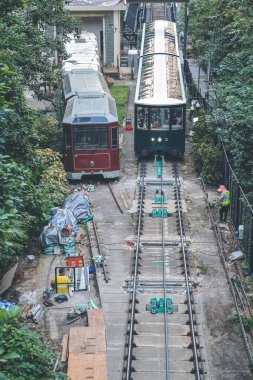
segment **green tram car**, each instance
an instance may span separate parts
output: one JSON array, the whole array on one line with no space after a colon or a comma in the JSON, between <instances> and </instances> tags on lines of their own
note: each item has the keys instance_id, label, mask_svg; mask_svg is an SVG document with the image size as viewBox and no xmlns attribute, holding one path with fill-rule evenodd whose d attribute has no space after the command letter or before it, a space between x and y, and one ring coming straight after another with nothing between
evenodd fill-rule
<instances>
[{"instance_id":1,"label":"green tram car","mask_svg":"<svg viewBox=\"0 0 253 380\"><path fill-rule=\"evenodd\" d=\"M169 154L174 157L183 157L185 149L186 101L178 45L176 29L176 24L170 21L162 20L147 22L144 25L142 40L134 108L135 108L134 123L135 131L134 146L135 152L138 157L147 156L152 153L158 153Z\"/></svg>"}]
</instances>

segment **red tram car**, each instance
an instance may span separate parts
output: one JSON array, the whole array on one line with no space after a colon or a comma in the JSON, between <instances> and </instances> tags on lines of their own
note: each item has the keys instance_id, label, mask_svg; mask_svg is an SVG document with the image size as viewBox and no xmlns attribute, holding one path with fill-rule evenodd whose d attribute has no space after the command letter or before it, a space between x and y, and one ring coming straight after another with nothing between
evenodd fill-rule
<instances>
[{"instance_id":1,"label":"red tram car","mask_svg":"<svg viewBox=\"0 0 253 380\"><path fill-rule=\"evenodd\" d=\"M119 152L118 121L116 104L110 93L105 80L101 72L97 40L95 34L83 31L79 39L70 34L70 40L66 46L66 50L70 57L63 62L65 107L65 112L63 120L64 138L64 164L68 179L73 180L79 180L86 176L95 174L101 175L105 178L117 178L120 174Z\"/></svg>"},{"instance_id":2,"label":"red tram car","mask_svg":"<svg viewBox=\"0 0 253 380\"><path fill-rule=\"evenodd\" d=\"M109 91L105 79L101 73L92 69L74 69L64 73L64 88L66 103L65 113L63 119L64 139L65 143L64 152L64 164L68 179L73 180L79 180L86 176L91 175L99 174L106 178L117 178L120 174L119 152L118 121L116 104Z\"/></svg>"}]
</instances>

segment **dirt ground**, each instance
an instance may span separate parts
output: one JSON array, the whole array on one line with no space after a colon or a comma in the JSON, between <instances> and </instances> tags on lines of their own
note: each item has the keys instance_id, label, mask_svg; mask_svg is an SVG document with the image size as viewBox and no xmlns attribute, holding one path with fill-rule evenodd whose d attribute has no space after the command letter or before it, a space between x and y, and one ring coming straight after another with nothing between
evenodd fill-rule
<instances>
[{"instance_id":1,"label":"dirt ground","mask_svg":"<svg viewBox=\"0 0 253 380\"><path fill-rule=\"evenodd\" d=\"M50 346L52 349L59 350L64 334L68 333L70 328L73 326L83 325L87 322L85 318L80 319L72 324L68 325L67 312L79 304L86 304L90 298L98 308L101 306L95 277L91 273L90 278L89 290L74 292L72 297L68 296L68 301L57 305L52 296L53 306L47 307L43 305L43 293L46 289L50 288L51 280L54 276L55 267L66 266L64 255L45 255L37 253L35 260L32 263L25 259L20 262L12 288L8 291L7 298L21 305L40 305L44 308L41 318L39 319L37 327L39 327L46 341L50 340ZM88 249L88 244L86 241L81 248L83 251L85 264L92 264ZM85 233L80 225L79 233Z\"/></svg>"},{"instance_id":2,"label":"dirt ground","mask_svg":"<svg viewBox=\"0 0 253 380\"><path fill-rule=\"evenodd\" d=\"M195 280L198 284L195 294L198 306L198 321L201 332L201 343L203 347L203 355L208 378L213 379L252 379L252 374L249 372L246 352L239 325L232 320L232 316L235 309L233 304L231 292L228 285L227 279L218 254L218 249L214 234L205 204L204 197L200 182L194 171L190 153L188 153L183 164L181 166L181 173L184 180L185 196L187 206L188 228L191 245L191 262ZM209 188L208 191L209 201L217 199L216 189ZM227 225L222 226L223 236L229 237L229 231ZM225 251L231 247L225 245Z\"/></svg>"}]
</instances>

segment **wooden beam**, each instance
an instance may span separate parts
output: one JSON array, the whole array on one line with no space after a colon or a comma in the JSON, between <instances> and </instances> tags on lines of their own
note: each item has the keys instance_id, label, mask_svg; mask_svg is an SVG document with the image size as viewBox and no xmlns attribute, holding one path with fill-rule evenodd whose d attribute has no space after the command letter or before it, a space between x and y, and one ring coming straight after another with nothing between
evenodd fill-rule
<instances>
[{"instance_id":1,"label":"wooden beam","mask_svg":"<svg viewBox=\"0 0 253 380\"><path fill-rule=\"evenodd\" d=\"M69 336L70 335L66 334L63 337L62 343L61 346L62 350L61 351L61 362L67 362L68 354L68 346Z\"/></svg>"}]
</instances>

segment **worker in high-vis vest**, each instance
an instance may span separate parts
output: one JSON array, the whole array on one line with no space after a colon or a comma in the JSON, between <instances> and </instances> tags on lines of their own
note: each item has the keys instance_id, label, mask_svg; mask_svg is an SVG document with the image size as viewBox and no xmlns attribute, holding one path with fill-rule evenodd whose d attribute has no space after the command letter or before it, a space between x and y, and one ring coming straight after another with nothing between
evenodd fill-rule
<instances>
[{"instance_id":1,"label":"worker in high-vis vest","mask_svg":"<svg viewBox=\"0 0 253 380\"><path fill-rule=\"evenodd\" d=\"M224 185L221 185L217 191L220 193L220 202L221 206L219 211L220 215L220 222L225 222L227 221L227 217L230 205L230 193L226 188Z\"/></svg>"},{"instance_id":2,"label":"worker in high-vis vest","mask_svg":"<svg viewBox=\"0 0 253 380\"><path fill-rule=\"evenodd\" d=\"M71 281L68 275L65 274L65 270L64 268L60 268L59 271L59 276L58 274L55 280L55 276L51 281L51 285L55 288L56 293L66 293L68 292Z\"/></svg>"}]
</instances>

